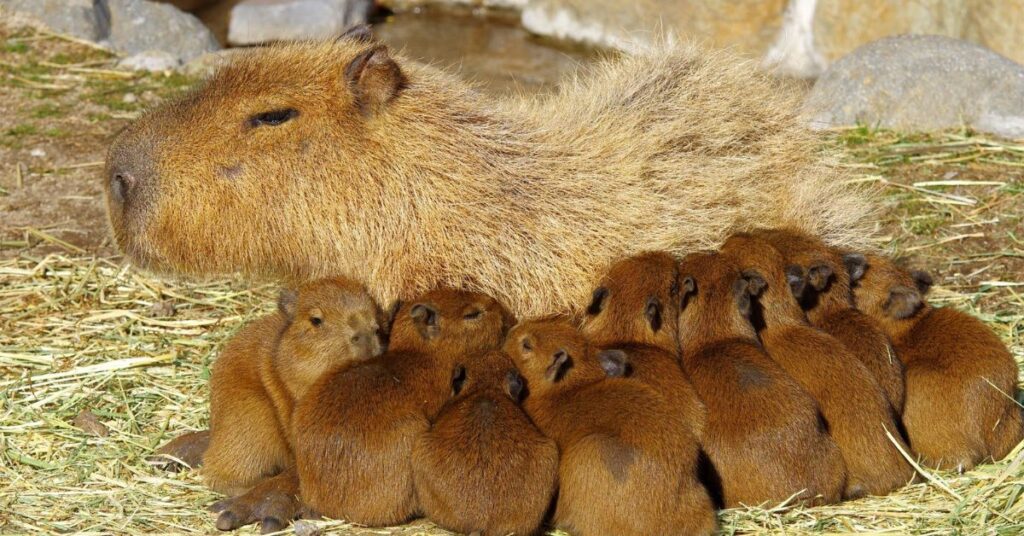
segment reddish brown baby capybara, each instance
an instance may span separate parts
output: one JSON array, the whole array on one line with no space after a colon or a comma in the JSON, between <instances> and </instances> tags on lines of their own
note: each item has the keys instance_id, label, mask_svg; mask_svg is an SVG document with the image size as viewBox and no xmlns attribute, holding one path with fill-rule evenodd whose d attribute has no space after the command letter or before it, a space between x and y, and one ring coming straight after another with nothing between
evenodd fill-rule
<instances>
[{"instance_id":1,"label":"reddish brown baby capybara","mask_svg":"<svg viewBox=\"0 0 1024 536\"><path fill-rule=\"evenodd\" d=\"M811 324L837 339L868 368L885 393L893 409L898 415L902 413L905 394L905 383L903 365L897 357L890 340L876 321L853 306L850 276L851 271L862 272L865 256L855 253L844 253L825 244L820 238L792 229L759 230L755 234L771 243L783 256L787 265L798 265L807 272L807 284L802 285L802 294L797 297Z\"/></svg>"},{"instance_id":2,"label":"reddish brown baby capybara","mask_svg":"<svg viewBox=\"0 0 1024 536\"><path fill-rule=\"evenodd\" d=\"M710 534L715 530L716 520L711 499L697 476L697 445L689 435L677 433L687 427L684 418L654 388L623 376L628 365L615 353L599 358L567 318L553 317L521 323L510 332L504 347L524 377L528 393L523 406L543 433L557 442L560 452L558 493L553 523L578 536L619 535L677 535Z\"/></svg>"},{"instance_id":3,"label":"reddish brown baby capybara","mask_svg":"<svg viewBox=\"0 0 1024 536\"><path fill-rule=\"evenodd\" d=\"M281 293L278 311L248 325L230 340L214 365L210 383L211 395L210 443L203 456L203 473L207 483L214 490L231 495L240 494L263 478L276 474L294 463L289 434L293 407L319 377L336 367L369 359L380 354L379 325L379 309L361 285L349 280L336 278L316 281L300 286L296 291L286 290Z\"/></svg>"},{"instance_id":4,"label":"reddish brown baby capybara","mask_svg":"<svg viewBox=\"0 0 1024 536\"><path fill-rule=\"evenodd\" d=\"M786 264L781 253L765 240L746 234L738 234L727 240L722 249L723 254L733 259L749 281L755 300L752 321L769 356L797 381L818 403L831 435L841 450L848 471L844 498L855 498L867 495L883 495L908 483L915 477L914 469L895 445L906 451L894 413L880 386L862 362L832 336L809 325L795 295L801 294L801 286L806 284L806 274L798 266Z\"/></svg>"},{"instance_id":5,"label":"reddish brown baby capybara","mask_svg":"<svg viewBox=\"0 0 1024 536\"><path fill-rule=\"evenodd\" d=\"M708 480L717 481L717 492L724 507L781 503L792 497L804 503L833 503L839 501L845 484L845 466L839 449L824 429L817 403L762 350L748 318L752 300L747 282L733 262L717 253L694 253L685 257L679 265L680 310L678 324L683 367L709 412L703 443L710 464Z\"/></svg>"},{"instance_id":6,"label":"reddish brown baby capybara","mask_svg":"<svg viewBox=\"0 0 1024 536\"><path fill-rule=\"evenodd\" d=\"M401 305L392 324L388 350L381 357L334 371L315 383L295 408L293 423L295 450L302 499L314 510L327 516L372 526L401 524L418 512L411 461L413 445L451 395L452 373L467 356L481 354L499 347L510 318L500 303L485 295L461 291L434 290L409 303Z\"/></svg>"},{"instance_id":7,"label":"reddish brown baby capybara","mask_svg":"<svg viewBox=\"0 0 1024 536\"><path fill-rule=\"evenodd\" d=\"M412 455L415 490L423 514L441 527L462 533L477 533L486 536L518 535L527 536L538 533L557 486L558 449L554 441L542 435L519 406L524 388L523 381L508 356L497 350L481 355L469 355L452 378L453 399L444 406L429 430L416 439Z\"/></svg>"},{"instance_id":8,"label":"reddish brown baby capybara","mask_svg":"<svg viewBox=\"0 0 1024 536\"><path fill-rule=\"evenodd\" d=\"M1018 389L1018 367L1002 342L988 327L974 317L951 308L934 308L922 298L933 282L925 272L908 272L897 267L892 260L876 255L868 255L863 271L855 273L854 293L856 306L879 322L893 342L897 353L906 368L906 400L903 417L911 448L928 466L945 469L966 470L983 461L1003 459L1023 439L1021 409L1016 400Z\"/></svg>"},{"instance_id":9,"label":"reddish brown baby capybara","mask_svg":"<svg viewBox=\"0 0 1024 536\"><path fill-rule=\"evenodd\" d=\"M706 411L696 392L683 372L679 362L677 328L678 300L677 260L666 252L648 252L617 261L613 264L595 291L583 319L581 330L592 346L601 349L615 349L628 352L629 377L646 383L655 388L677 408L682 411L695 439L700 441L706 419Z\"/></svg>"}]
</instances>

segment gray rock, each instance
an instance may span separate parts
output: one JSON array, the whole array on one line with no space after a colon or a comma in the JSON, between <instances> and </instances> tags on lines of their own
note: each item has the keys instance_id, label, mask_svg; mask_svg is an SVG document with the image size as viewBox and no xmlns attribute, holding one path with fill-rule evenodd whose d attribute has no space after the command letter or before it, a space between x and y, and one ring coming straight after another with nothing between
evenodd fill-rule
<instances>
[{"instance_id":1,"label":"gray rock","mask_svg":"<svg viewBox=\"0 0 1024 536\"><path fill-rule=\"evenodd\" d=\"M983 47L963 41L939 36L900 36L879 40L860 47L834 64L820 77L807 98L805 109L812 126L822 128L860 123L903 130L926 131L969 126L978 130L1009 138L1024 138L1024 67Z\"/></svg>"},{"instance_id":2,"label":"gray rock","mask_svg":"<svg viewBox=\"0 0 1024 536\"><path fill-rule=\"evenodd\" d=\"M160 72L177 69L182 66L181 59L175 55L166 51L156 50L151 50L139 53L120 60L118 63L118 67L131 70L139 71Z\"/></svg>"},{"instance_id":3,"label":"gray rock","mask_svg":"<svg viewBox=\"0 0 1024 536\"><path fill-rule=\"evenodd\" d=\"M106 37L109 30L109 21L104 17L105 13L102 8L100 0L0 0L0 7L13 13L26 16L60 33L91 41L97 41Z\"/></svg>"},{"instance_id":4,"label":"gray rock","mask_svg":"<svg viewBox=\"0 0 1024 536\"><path fill-rule=\"evenodd\" d=\"M171 5L142 0L99 0L107 5L110 16L110 32L107 41L112 49L122 53L132 55L155 50L167 52L177 57L180 63L184 63L202 55L220 48L214 36L206 26L194 16L183 12Z\"/></svg>"},{"instance_id":5,"label":"gray rock","mask_svg":"<svg viewBox=\"0 0 1024 536\"><path fill-rule=\"evenodd\" d=\"M229 42L238 45L245 45L279 41L330 39L339 35L349 26L366 22L373 7L373 0L244 0L232 9L228 35Z\"/></svg>"}]
</instances>

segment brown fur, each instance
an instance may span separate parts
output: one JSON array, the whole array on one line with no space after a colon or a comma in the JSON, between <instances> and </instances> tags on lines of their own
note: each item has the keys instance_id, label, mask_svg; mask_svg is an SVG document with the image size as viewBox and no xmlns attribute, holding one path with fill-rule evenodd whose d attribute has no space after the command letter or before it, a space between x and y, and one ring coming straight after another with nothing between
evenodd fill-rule
<instances>
[{"instance_id":1,"label":"brown fur","mask_svg":"<svg viewBox=\"0 0 1024 536\"><path fill-rule=\"evenodd\" d=\"M800 97L734 54L687 45L667 45L597 63L585 74L564 82L558 95L496 101L449 75L407 59L365 39L341 39L335 42L283 44L246 50L198 89L143 116L118 135L109 152L105 179L111 228L119 245L138 264L160 271L200 275L242 272L251 276L300 280L343 273L365 284L380 304L443 286L478 290L498 298L520 316L566 312L584 300L612 260L649 249L680 253L719 245L727 235L752 225L791 226L823 236L831 245L866 246L868 204L799 116ZM265 113L288 110L296 112L276 127Z\"/></svg>"},{"instance_id":2,"label":"brown fur","mask_svg":"<svg viewBox=\"0 0 1024 536\"><path fill-rule=\"evenodd\" d=\"M883 495L906 484L914 478L914 470L886 435L887 431L905 451L894 413L880 386L865 366L834 337L809 325L792 291L793 284L802 285L804 273L790 281L793 268L787 266L782 255L766 241L750 235L737 235L727 240L722 253L735 259L740 269L761 287L757 293L755 325L759 324L759 336L770 357L776 362L816 399L828 424L830 433L841 450L847 469L847 479L844 497L855 498L865 495Z\"/></svg>"},{"instance_id":3,"label":"brown fur","mask_svg":"<svg viewBox=\"0 0 1024 536\"><path fill-rule=\"evenodd\" d=\"M299 499L299 481L296 469L293 465L281 473L269 478L263 479L243 494L218 501L211 506L210 510L219 514L215 526L222 531L233 530L249 524L259 523L262 535L282 530L298 517L316 517Z\"/></svg>"},{"instance_id":4,"label":"brown fur","mask_svg":"<svg viewBox=\"0 0 1024 536\"><path fill-rule=\"evenodd\" d=\"M295 293L283 291L279 311L251 323L231 339L214 365L210 384L211 399L210 444L203 456L205 480L212 489L230 495L241 493L265 477L278 473L293 463L289 430L294 405L320 376L339 366L368 359L382 351L378 335L379 309L358 283L343 279L319 280L302 286Z\"/></svg>"},{"instance_id":5,"label":"brown fur","mask_svg":"<svg viewBox=\"0 0 1024 536\"><path fill-rule=\"evenodd\" d=\"M1021 407L1015 402L1018 386L1018 370L1013 358L999 338L978 319L951 308L934 308L924 300L923 294L930 285L930 277L900 270L891 260L875 255L868 255L866 272L853 288L857 307L878 321L892 339L898 355L906 366L906 400L903 419L911 446L927 465L938 468L967 470L981 461L1004 458L1023 438Z\"/></svg>"},{"instance_id":6,"label":"brown fur","mask_svg":"<svg viewBox=\"0 0 1024 536\"><path fill-rule=\"evenodd\" d=\"M787 265L798 265L808 273L808 280L798 298L811 324L837 339L866 366L883 389L895 412L901 415L905 397L905 383L903 366L892 347L891 342L878 324L868 316L854 308L853 303L848 263L861 266L864 255L845 255L837 249L828 247L821 239L794 229L760 230L757 235L772 244L783 256Z\"/></svg>"},{"instance_id":7,"label":"brown fur","mask_svg":"<svg viewBox=\"0 0 1024 536\"><path fill-rule=\"evenodd\" d=\"M716 524L712 503L697 474L698 446L691 436L677 432L687 427L686 419L649 386L623 377L608 377L587 342L566 318L554 318L522 323L511 331L504 347L525 378L529 393L523 405L540 430L557 442L561 455L559 466L559 491L554 516L555 524L577 535L651 535L711 534Z\"/></svg>"},{"instance_id":8,"label":"brown fur","mask_svg":"<svg viewBox=\"0 0 1024 536\"><path fill-rule=\"evenodd\" d=\"M413 448L413 473L416 492L423 513L440 526L457 532L499 536L510 534L528 536L537 532L554 494L557 481L558 450L555 443L541 434L519 406L522 381L508 357L498 350L479 356L471 356L465 360L462 377L454 378L459 393L444 406L430 430L419 437Z\"/></svg>"},{"instance_id":9,"label":"brown fur","mask_svg":"<svg viewBox=\"0 0 1024 536\"><path fill-rule=\"evenodd\" d=\"M839 449L822 427L818 407L814 400L760 348L754 331L745 313L749 311L751 297L746 283L733 262L716 253L700 253L686 256L679 266L681 301L679 328L683 366L708 409L708 422L704 438L704 448L719 484L722 501L726 507L782 502L792 497L809 503L834 503L840 499L845 480L845 468Z\"/></svg>"},{"instance_id":10,"label":"brown fur","mask_svg":"<svg viewBox=\"0 0 1024 536\"><path fill-rule=\"evenodd\" d=\"M503 307L489 296L437 289L399 308L392 326L388 351L382 357L331 372L318 381L296 407L293 428L302 498L315 510L327 516L373 526L401 524L419 511L413 484L411 459L414 440L429 429L429 423L450 396L453 370L468 355L476 355L498 347L509 319Z\"/></svg>"}]
</instances>

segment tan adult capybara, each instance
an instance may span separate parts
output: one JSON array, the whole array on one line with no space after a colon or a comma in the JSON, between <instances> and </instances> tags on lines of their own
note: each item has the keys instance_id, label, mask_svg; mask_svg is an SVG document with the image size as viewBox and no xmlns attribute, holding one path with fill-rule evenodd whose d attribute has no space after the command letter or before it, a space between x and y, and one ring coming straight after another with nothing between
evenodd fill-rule
<instances>
[{"instance_id":1,"label":"tan adult capybara","mask_svg":"<svg viewBox=\"0 0 1024 536\"><path fill-rule=\"evenodd\" d=\"M371 526L398 525L418 513L411 461L414 441L423 434L451 395L452 376L464 359L498 348L511 321L505 309L491 297L463 291L434 290L400 307L393 322L388 350L378 358L329 373L315 383L295 408L293 423L294 445L302 500L322 515Z\"/></svg>"},{"instance_id":2,"label":"tan adult capybara","mask_svg":"<svg viewBox=\"0 0 1024 536\"><path fill-rule=\"evenodd\" d=\"M505 352L510 355L526 381L528 394L522 405L543 433L557 442L560 452L558 493L553 519L555 525L577 536L621 535L626 536L711 534L717 526L712 501L699 479L697 463L698 448L692 437L677 432L688 427L680 411L673 411L670 403L649 385L624 377L628 363L618 360L616 354L599 358L567 317L553 317L521 323L511 330L505 344Z\"/></svg>"},{"instance_id":3,"label":"tan adult capybara","mask_svg":"<svg viewBox=\"0 0 1024 536\"><path fill-rule=\"evenodd\" d=\"M933 282L928 273L903 271L890 259L877 255L867 255L863 274L854 286L855 303L858 308L877 320L892 340L897 354L906 367L906 398L903 417L911 448L930 467L964 471L985 460L1001 460L1024 439L1021 410L1016 400L1018 389L1018 368L1012 356L998 337L975 317L948 307L934 309L923 297Z\"/></svg>"},{"instance_id":4,"label":"tan adult capybara","mask_svg":"<svg viewBox=\"0 0 1024 536\"><path fill-rule=\"evenodd\" d=\"M581 330L593 347L628 353L629 377L645 382L655 388L674 405L675 409L682 411L696 441L700 441L706 421L706 409L682 369L679 360L677 325L679 295L677 278L678 262L672 255L664 252L647 252L615 262L601 281L601 286L595 290L582 322Z\"/></svg>"},{"instance_id":5,"label":"tan adult capybara","mask_svg":"<svg viewBox=\"0 0 1024 536\"><path fill-rule=\"evenodd\" d=\"M465 534L474 533L486 536L520 535L529 536L538 532L555 492L557 483L558 449L554 441L542 435L519 406L524 388L523 381L508 356L498 350L478 356L468 356L460 373L452 377L455 397L444 406L428 431L417 439L412 452L414 485L422 513L441 527Z\"/></svg>"},{"instance_id":6,"label":"tan adult capybara","mask_svg":"<svg viewBox=\"0 0 1024 536\"><path fill-rule=\"evenodd\" d=\"M718 245L731 233L753 225L791 226L823 236L832 246L865 246L868 205L798 115L800 96L731 53L673 44L595 64L585 75L565 81L555 96L495 100L445 73L406 59L375 42L364 27L330 43L278 45L244 51L198 89L139 118L119 135L109 151L105 178L110 222L118 245L137 263L158 271L200 275L234 273L302 280L341 273L364 283L380 304L438 287L465 288L495 296L520 317L569 311L584 302L611 261L644 250L662 250L677 254Z\"/></svg>"},{"instance_id":7,"label":"tan adult capybara","mask_svg":"<svg viewBox=\"0 0 1024 536\"><path fill-rule=\"evenodd\" d=\"M312 282L281 293L278 311L248 325L230 340L214 364L210 383L211 395L210 442L203 456L203 477L212 489L230 495L242 493L262 479L280 472L293 464L290 428L293 407L319 377L336 367L369 359L380 354L379 309L360 284L340 278Z\"/></svg>"},{"instance_id":8,"label":"tan adult capybara","mask_svg":"<svg viewBox=\"0 0 1024 536\"><path fill-rule=\"evenodd\" d=\"M905 396L905 383L903 366L896 354L888 337L874 320L853 306L851 279L863 273L864 256L857 253L844 253L829 247L817 237L792 229L756 230L755 235L768 241L782 254L787 264L800 266L807 272L807 283L800 285L801 295L797 297L811 324L836 338L868 368L883 389L895 412L901 415Z\"/></svg>"},{"instance_id":9,"label":"tan adult capybara","mask_svg":"<svg viewBox=\"0 0 1024 536\"><path fill-rule=\"evenodd\" d=\"M843 498L857 498L867 495L884 495L912 481L915 475L913 468L896 446L909 451L902 439L895 415L880 386L866 367L834 337L810 325L795 296L802 293L799 287L806 284L806 275L798 266L786 264L782 254L765 240L749 234L738 234L728 239L722 247L723 255L734 259L749 281L755 299L752 320L767 354L798 382L818 403L831 435L840 449L847 468L847 480Z\"/></svg>"},{"instance_id":10,"label":"tan adult capybara","mask_svg":"<svg viewBox=\"0 0 1024 536\"><path fill-rule=\"evenodd\" d=\"M724 507L778 504L792 497L801 502L816 504L839 502L845 482L845 466L839 449L824 429L816 402L764 352L748 319L751 309L750 287L734 263L717 253L695 253L686 256L679 265L681 309L678 322L683 366L708 410L708 420L702 444L709 460L707 479Z\"/></svg>"}]
</instances>

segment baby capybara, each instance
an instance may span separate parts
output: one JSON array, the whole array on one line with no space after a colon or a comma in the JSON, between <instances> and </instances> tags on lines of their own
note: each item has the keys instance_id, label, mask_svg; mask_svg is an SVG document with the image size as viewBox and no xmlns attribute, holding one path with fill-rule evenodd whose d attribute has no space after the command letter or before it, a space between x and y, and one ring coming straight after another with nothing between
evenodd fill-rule
<instances>
[{"instance_id":1,"label":"baby capybara","mask_svg":"<svg viewBox=\"0 0 1024 536\"><path fill-rule=\"evenodd\" d=\"M1018 367L998 336L974 317L951 308L934 308L922 298L933 281L925 272L908 272L898 268L890 259L868 254L864 269L854 286L855 303L858 308L877 320L892 340L897 354L906 367L906 398L903 419L912 449L928 465L936 468L966 470L985 460L998 460L1006 456L1022 439L1021 407L1017 404Z\"/></svg>"},{"instance_id":2,"label":"baby capybara","mask_svg":"<svg viewBox=\"0 0 1024 536\"><path fill-rule=\"evenodd\" d=\"M905 384L903 366L892 347L890 340L875 321L854 307L851 290L850 272L863 272L864 256L856 253L844 253L827 245L818 237L793 229L760 230L755 234L771 243L783 256L787 265L796 265L804 269L807 275L806 284L798 284L796 289L802 292L797 297L811 324L839 340L845 347L867 367L882 388L894 411L901 415L905 396Z\"/></svg>"},{"instance_id":3,"label":"baby capybara","mask_svg":"<svg viewBox=\"0 0 1024 536\"><path fill-rule=\"evenodd\" d=\"M751 300L748 284L734 263L717 253L694 253L685 257L679 265L680 310L678 322L683 366L708 410L708 420L703 442L723 505L727 507L782 502L792 497L807 503L834 503L840 500L845 481L845 468L840 451L824 429L816 402L761 349L749 320Z\"/></svg>"},{"instance_id":4,"label":"baby capybara","mask_svg":"<svg viewBox=\"0 0 1024 536\"><path fill-rule=\"evenodd\" d=\"M302 499L313 509L324 515L366 525L381 526L402 523L419 511L413 484L411 459L414 440L429 429L429 424L451 394L452 375L458 364L469 355L478 355L499 347L508 322L508 314L498 302L485 295L463 291L435 290L399 307L391 328L388 351L378 358L334 371L317 381L296 407L293 422L296 458Z\"/></svg>"},{"instance_id":5,"label":"baby capybara","mask_svg":"<svg viewBox=\"0 0 1024 536\"><path fill-rule=\"evenodd\" d=\"M499 536L511 534L526 536L537 533L554 494L557 482L558 450L555 443L541 434L519 406L523 389L523 381L508 357L499 350L476 356L469 356L452 377L453 399L444 406L429 430L416 439L412 454L413 475L416 493L422 513L440 526L457 532Z\"/></svg>"},{"instance_id":6,"label":"baby capybara","mask_svg":"<svg viewBox=\"0 0 1024 536\"><path fill-rule=\"evenodd\" d=\"M855 498L866 495L883 495L913 480L914 470L893 442L908 450L900 437L895 415L879 384L865 366L834 337L809 325L796 297L807 276L798 266L786 264L780 252L765 240L752 235L738 234L727 240L722 249L723 254L732 258L747 277L756 300L752 321L768 354L808 392L816 399L832 436L841 450L848 471L844 497Z\"/></svg>"},{"instance_id":7,"label":"baby capybara","mask_svg":"<svg viewBox=\"0 0 1024 536\"><path fill-rule=\"evenodd\" d=\"M542 432L556 441L560 451L558 496L554 514L554 524L578 536L605 535L658 535L711 534L716 524L712 503L697 474L698 447L691 437L677 432L687 427L683 415L647 384L623 377L627 364L615 353L599 358L576 328L565 318L555 317L518 324L510 333L504 346L526 380L528 393L523 406Z\"/></svg>"},{"instance_id":8,"label":"baby capybara","mask_svg":"<svg viewBox=\"0 0 1024 536\"><path fill-rule=\"evenodd\" d=\"M630 377L651 385L683 412L696 440L700 440L706 419L706 410L679 365L677 328L678 302L677 260L669 254L662 252L649 252L621 260L613 264L594 293L583 320L581 331L593 346L599 348L614 348L629 353Z\"/></svg>"},{"instance_id":9,"label":"baby capybara","mask_svg":"<svg viewBox=\"0 0 1024 536\"><path fill-rule=\"evenodd\" d=\"M378 307L359 284L345 279L336 278L316 281L281 293L277 312L251 323L231 339L214 365L210 382L211 398L210 443L203 456L205 480L212 489L231 495L241 493L265 477L278 473L293 463L289 433L293 407L318 378L335 367L368 359L380 354L381 348L378 332Z\"/></svg>"}]
</instances>

